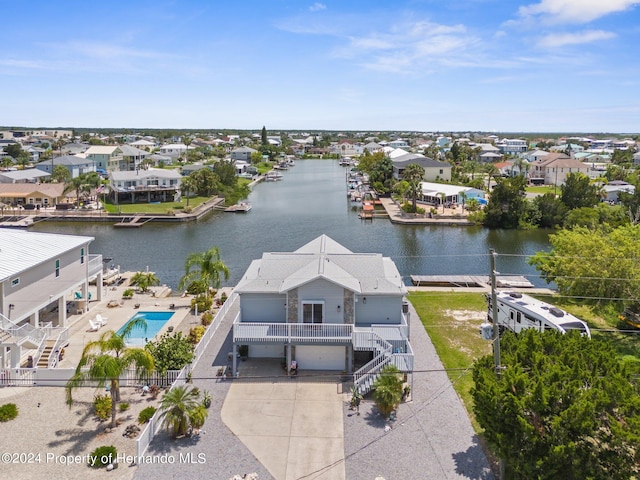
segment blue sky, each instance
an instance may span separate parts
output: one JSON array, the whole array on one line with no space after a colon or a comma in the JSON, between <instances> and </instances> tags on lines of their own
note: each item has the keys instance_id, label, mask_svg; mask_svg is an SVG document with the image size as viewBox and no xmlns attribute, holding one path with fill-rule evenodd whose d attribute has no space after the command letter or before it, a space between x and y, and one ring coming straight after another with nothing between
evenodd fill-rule
<instances>
[{"instance_id":1,"label":"blue sky","mask_svg":"<svg viewBox=\"0 0 640 480\"><path fill-rule=\"evenodd\" d=\"M292 129L450 131L640 132L640 0L488 0L306 1L302 0L168 1L13 1L0 0L3 22L0 31L0 76L3 94L0 103L0 125L139 128L185 128Z\"/></svg>"}]
</instances>

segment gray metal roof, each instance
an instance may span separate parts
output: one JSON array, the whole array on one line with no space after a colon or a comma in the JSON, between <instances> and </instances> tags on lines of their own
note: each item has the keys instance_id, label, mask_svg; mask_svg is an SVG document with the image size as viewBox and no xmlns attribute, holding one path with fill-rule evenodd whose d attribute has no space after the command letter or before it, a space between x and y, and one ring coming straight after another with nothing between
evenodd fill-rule
<instances>
[{"instance_id":1,"label":"gray metal roof","mask_svg":"<svg viewBox=\"0 0 640 480\"><path fill-rule=\"evenodd\" d=\"M93 160L82 157L75 155L63 155L65 156L56 157L52 160L45 160L38 163L37 165L49 165L53 162L54 165L62 165L66 166L81 165L93 165Z\"/></svg>"},{"instance_id":2,"label":"gray metal roof","mask_svg":"<svg viewBox=\"0 0 640 480\"><path fill-rule=\"evenodd\" d=\"M28 169L7 171L0 172L3 177L10 179L14 181L37 179L50 176L50 174L36 168L32 168Z\"/></svg>"},{"instance_id":3,"label":"gray metal roof","mask_svg":"<svg viewBox=\"0 0 640 480\"><path fill-rule=\"evenodd\" d=\"M264 253L262 259L253 261L234 290L239 293L277 293L281 294L318 279L323 279L359 294L374 295L378 294L389 295L403 295L407 292L401 276L392 259L373 253L353 253L326 235L322 235L292 253Z\"/></svg>"},{"instance_id":4,"label":"gray metal roof","mask_svg":"<svg viewBox=\"0 0 640 480\"><path fill-rule=\"evenodd\" d=\"M134 171L114 171L109 174L110 178L116 181L151 178L179 179L183 177L177 170L171 169L157 169L151 168L147 170L143 169Z\"/></svg>"},{"instance_id":5,"label":"gray metal roof","mask_svg":"<svg viewBox=\"0 0 640 480\"><path fill-rule=\"evenodd\" d=\"M39 264L57 257L64 253L90 243L95 237L77 236L35 232L13 229L0 229L0 282L1 282Z\"/></svg>"}]
</instances>

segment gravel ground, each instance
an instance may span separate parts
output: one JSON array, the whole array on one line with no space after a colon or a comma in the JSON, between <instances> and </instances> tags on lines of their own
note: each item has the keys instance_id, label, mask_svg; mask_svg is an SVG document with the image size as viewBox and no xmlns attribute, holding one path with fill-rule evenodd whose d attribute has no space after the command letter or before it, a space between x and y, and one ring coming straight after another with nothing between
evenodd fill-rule
<instances>
[{"instance_id":1,"label":"gravel ground","mask_svg":"<svg viewBox=\"0 0 640 480\"><path fill-rule=\"evenodd\" d=\"M74 396L76 402L71 410L65 405L63 388L45 387L0 389L0 403L15 402L21 411L17 419L0 425L0 453L40 454L39 461L34 456L32 464L0 464L0 479L9 476L13 480L64 478L69 479L99 478L149 480L161 478L226 480L235 475L256 472L260 480L268 480L273 478L265 468L222 422L219 414L231 383L215 379L217 366L228 365L227 352L231 351L233 313L224 320L194 371L192 382L202 390L210 390L213 402L202 434L198 437L173 440L163 430L158 434L145 454L150 460L166 463L141 463L137 468L121 463L116 471L89 470L82 459L71 464L64 463L64 455L86 455L98 446L114 444L120 453L135 455L136 441L122 436L125 426L136 421L138 412L150 403L149 397L142 397L131 389L123 389L123 400L131 403L130 410L120 415L125 421L114 433L104 434L105 423L98 422L90 411L95 389L79 389ZM423 478L454 479L493 479L487 460L475 436L466 412L455 392L415 311L410 305L412 343L415 354L415 370L412 393L413 401L399 406L396 420L387 427L370 398L366 398L360 408L360 416L344 407L345 467L346 479L371 480L380 477L390 480L401 480Z\"/></svg>"}]
</instances>

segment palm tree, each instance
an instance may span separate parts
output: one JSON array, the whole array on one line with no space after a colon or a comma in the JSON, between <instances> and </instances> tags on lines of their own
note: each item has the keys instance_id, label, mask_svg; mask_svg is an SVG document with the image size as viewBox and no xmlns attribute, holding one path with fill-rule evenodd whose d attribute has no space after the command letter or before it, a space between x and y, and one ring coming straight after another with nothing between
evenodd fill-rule
<instances>
[{"instance_id":1,"label":"palm tree","mask_svg":"<svg viewBox=\"0 0 640 480\"><path fill-rule=\"evenodd\" d=\"M132 276L130 281L131 285L137 285L141 290L144 293L148 291L150 286L155 286L160 285L160 281L158 277L152 272L137 272Z\"/></svg>"},{"instance_id":2,"label":"palm tree","mask_svg":"<svg viewBox=\"0 0 640 480\"><path fill-rule=\"evenodd\" d=\"M492 177L493 177L499 173L499 169L492 163L488 163L484 166L484 170L487 175L487 191L490 192L490 184Z\"/></svg>"},{"instance_id":3,"label":"palm tree","mask_svg":"<svg viewBox=\"0 0 640 480\"><path fill-rule=\"evenodd\" d=\"M225 281L229 276L229 269L220 259L220 253L218 247L214 247L204 252L198 252L190 254L187 258L185 266L185 275L180 279L179 288L182 290L193 282L197 282L210 288L217 289L220 287L221 279L221 275L224 275ZM209 288L207 288L206 296L209 297Z\"/></svg>"},{"instance_id":4,"label":"palm tree","mask_svg":"<svg viewBox=\"0 0 640 480\"><path fill-rule=\"evenodd\" d=\"M425 171L423 167L417 164L409 164L405 169L403 173L403 180L406 180L409 184L410 188L408 189L412 199L413 212L415 213L417 209L417 199L421 191L421 182L423 179Z\"/></svg>"},{"instance_id":5,"label":"palm tree","mask_svg":"<svg viewBox=\"0 0 640 480\"><path fill-rule=\"evenodd\" d=\"M403 381L402 376L398 368L394 365L387 365L381 370L380 375L374 384L374 388L373 397L377 407L381 414L387 419L391 413L400 403L402 399L403 387Z\"/></svg>"},{"instance_id":6,"label":"palm tree","mask_svg":"<svg viewBox=\"0 0 640 480\"><path fill-rule=\"evenodd\" d=\"M160 406L160 417L165 428L172 430L172 434L174 438L187 433L188 426L191 424L191 416L198 420L197 416L202 415L201 412L194 414L197 408L202 406L199 397L199 390L195 387L189 387L184 385L175 387L164 394ZM203 406L205 413L205 418L207 413Z\"/></svg>"},{"instance_id":7,"label":"palm tree","mask_svg":"<svg viewBox=\"0 0 640 480\"><path fill-rule=\"evenodd\" d=\"M181 180L181 189L184 193L186 197L187 201L186 206L189 206L190 193L196 190L196 183L193 177L187 176Z\"/></svg>"},{"instance_id":8,"label":"palm tree","mask_svg":"<svg viewBox=\"0 0 640 480\"><path fill-rule=\"evenodd\" d=\"M102 334L99 339L88 343L85 347L75 372L66 385L66 397L67 403L70 408L73 402L72 394L74 389L83 385L85 381L92 382L97 382L97 388L103 388L108 384L112 402L111 409L111 428L116 427L116 406L120 399L119 379L124 372L131 367L136 367L137 376L141 377L153 371L154 367L153 358L149 352L143 348L133 347L127 347L126 340L133 329L139 326L146 328L146 322L142 316L129 322L123 333L119 334L113 331L107 331Z\"/></svg>"},{"instance_id":9,"label":"palm tree","mask_svg":"<svg viewBox=\"0 0 640 480\"><path fill-rule=\"evenodd\" d=\"M81 192L89 192L99 186L101 182L100 176L95 172L82 173L76 177L71 179L66 185L62 193L67 193L70 191L75 191L76 195L76 205L79 206L80 196Z\"/></svg>"}]
</instances>

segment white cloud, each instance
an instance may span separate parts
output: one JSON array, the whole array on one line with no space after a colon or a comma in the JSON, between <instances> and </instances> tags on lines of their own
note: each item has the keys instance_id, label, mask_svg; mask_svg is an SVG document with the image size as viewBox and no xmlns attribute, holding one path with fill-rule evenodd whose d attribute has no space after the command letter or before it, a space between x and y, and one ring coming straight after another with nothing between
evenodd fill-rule
<instances>
[{"instance_id":1,"label":"white cloud","mask_svg":"<svg viewBox=\"0 0 640 480\"><path fill-rule=\"evenodd\" d=\"M524 19L536 18L549 23L587 23L604 16L612 13L621 12L640 4L639 0L541 0L540 3L533 4L519 7L518 15Z\"/></svg>"},{"instance_id":2,"label":"white cloud","mask_svg":"<svg viewBox=\"0 0 640 480\"><path fill-rule=\"evenodd\" d=\"M576 45L611 39L616 37L615 33L599 30L588 30L583 32L571 33L560 33L550 34L543 37L537 42L539 47L555 48L570 45Z\"/></svg>"},{"instance_id":3,"label":"white cloud","mask_svg":"<svg viewBox=\"0 0 640 480\"><path fill-rule=\"evenodd\" d=\"M326 5L323 4L319 2L317 2L315 3L309 7L309 11L314 12L324 10L327 8Z\"/></svg>"}]
</instances>

